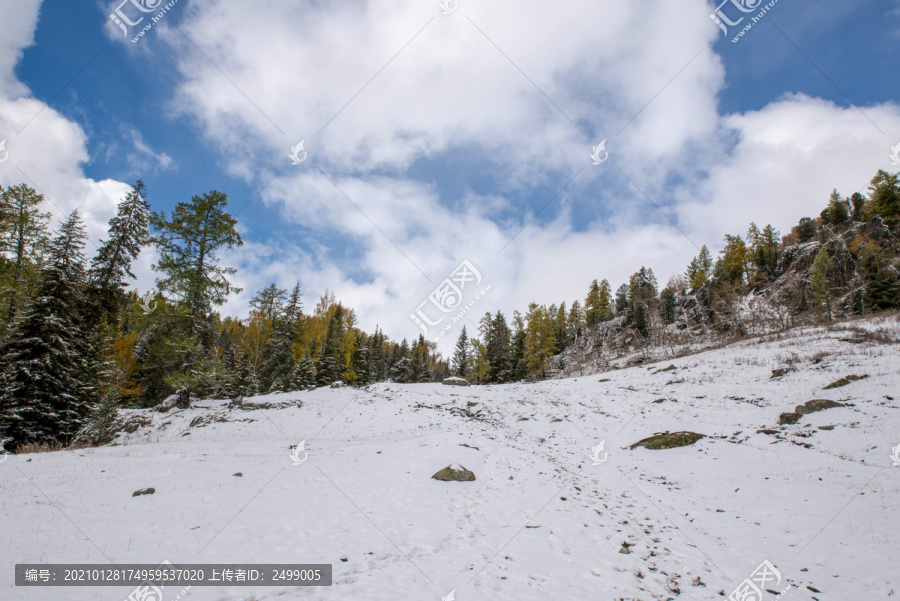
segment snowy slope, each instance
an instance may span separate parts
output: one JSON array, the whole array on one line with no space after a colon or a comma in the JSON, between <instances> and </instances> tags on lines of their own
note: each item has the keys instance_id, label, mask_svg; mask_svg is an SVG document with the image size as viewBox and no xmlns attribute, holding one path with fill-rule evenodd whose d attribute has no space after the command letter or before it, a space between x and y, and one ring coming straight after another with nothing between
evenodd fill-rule
<instances>
[{"instance_id":1,"label":"snowy slope","mask_svg":"<svg viewBox=\"0 0 900 601\"><path fill-rule=\"evenodd\" d=\"M379 384L365 390L329 389L255 397L238 409L223 401L202 401L188 411L142 412L152 423L104 448L8 457L0 467L0 559L6 571L0 598L40 600L125 599L130 588L17 588L11 585L12 564L25 562L172 563L333 563L336 585L330 588L192 588L183 598L225 600L440 600L454 590L456 600L722 600L766 559L784 575L775 592L794 586L782 599L842 600L899 598L900 467L892 466L891 447L900 444L900 322L882 317L831 329L813 328L747 341L678 360L575 379L485 387ZM628 449L631 444L657 432L691 430L707 436L692 446L668 450ZM848 402L848 406L806 415L794 426L778 426L779 415L813 398ZM438 482L430 476L453 462L475 472L475 482ZM829 391L822 388L851 373L868 377ZM293 466L291 447L305 440L307 461ZM156 494L132 497L133 490L154 486ZM604 443L597 466L591 458L592 449ZM792 367L792 371L772 379L772 369ZM169 601L180 591L166 590Z\"/></svg>"}]
</instances>

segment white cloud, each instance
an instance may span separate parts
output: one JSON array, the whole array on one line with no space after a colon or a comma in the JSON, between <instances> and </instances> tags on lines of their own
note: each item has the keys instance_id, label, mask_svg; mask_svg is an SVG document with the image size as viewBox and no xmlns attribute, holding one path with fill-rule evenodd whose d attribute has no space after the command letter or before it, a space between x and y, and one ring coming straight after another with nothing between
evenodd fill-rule
<instances>
[{"instance_id":1,"label":"white cloud","mask_svg":"<svg viewBox=\"0 0 900 601\"><path fill-rule=\"evenodd\" d=\"M27 87L15 77L13 70L24 49L32 44L40 6L37 0L0 4L0 112L0 139L5 139L9 157L0 167L0 185L28 184L42 192L47 200L44 209L52 213L55 221L77 208L86 224L90 238L95 242L105 234L109 218L115 213L117 203L129 189L127 185L111 179L98 181L85 177L82 166L88 159L86 134L78 124L65 118L52 108L32 97ZM89 246L85 252L94 250Z\"/></svg>"},{"instance_id":2,"label":"white cloud","mask_svg":"<svg viewBox=\"0 0 900 601\"><path fill-rule=\"evenodd\" d=\"M725 232L742 233L750 220L773 223L785 231L802 215L817 213L833 186L850 195L886 162L887 139L855 110L802 96L784 98L758 111L720 116L716 98L724 86L724 65L713 49L720 32L708 19L710 7L705 1L624 3L571 2L552 6L530 1L460 2L458 11L442 17L437 3L371 1L342 4L300 5L269 0L247 5L219 0L198 0L179 25L216 65L212 65L176 31L162 34L176 50L181 81L176 100L181 112L197 120L231 172L256 184L270 178L291 146L304 137L311 159L276 178L261 196L265 205L309 233L310 254L274 243L236 253L248 291L229 306L244 307L249 293L274 279L286 287L298 276L313 297L329 287L358 310L364 328L379 324L394 337L419 334L408 313L465 257L481 269L493 289L472 317L488 309L525 309L528 300L549 303L583 298L590 279L607 277L616 286L641 265L652 266L663 283L697 252L694 242L715 247ZM492 197L444 198L445 191L411 179L406 168L419 159L434 161L446 152L463 150L489 166L507 184ZM560 207L554 219L533 222L504 251L497 252L534 214L514 201L534 185L559 186L588 161L590 146L607 137L612 160L579 177L554 203ZM886 131L900 132L896 105L864 109ZM329 249L335 237L361 249L358 265L342 264ZM668 216L679 221L685 237L615 170L619 166ZM573 223L585 203L597 204L602 221ZM322 167L358 208L347 201L315 167ZM361 270L369 279L362 284L350 277Z\"/></svg>"},{"instance_id":3,"label":"white cloud","mask_svg":"<svg viewBox=\"0 0 900 601\"><path fill-rule=\"evenodd\" d=\"M275 178L248 212L267 207L304 236L303 245L245 229L246 246L227 253L226 262L240 266L236 282L246 290L228 303L226 311L244 313L251 294L272 280L287 289L299 278L310 308L327 288L357 310L362 326L370 330L378 323L395 338L419 334L408 314L464 259L472 260L493 288L470 315L475 322L484 310L524 310L530 300L549 304L583 298L590 280L605 277L616 287L641 265L652 266L662 284L697 252L694 243L715 247L725 233L742 233L750 220L774 224L784 232L801 216L817 214L834 186L847 196L863 186L879 167L889 167L887 152L900 138L900 111L895 104L862 108L877 128L857 110L801 95L783 97L757 111L723 116L717 107L726 69L713 47L721 34L708 18L710 7L704 0L603 3L576 1L552 6L530 0L461 3L452 15L441 15L438 2L369 0L349 3L230 2L223 0L197 0L179 7L179 24L203 54L164 20L135 52L152 52L150 41L166 43L174 50L179 81L173 102L178 113L196 121L228 172L258 187L286 165L289 148L304 138L310 159ZM87 157L83 130L48 108L9 146L12 160L0 168L0 179L17 165L65 209L82 200L95 229L104 223L127 187L119 182L92 182L79 169ZM6 51L0 61L0 133L26 121L41 106L11 74L22 48L30 44L38 3L33 1L11 19L0 19ZM423 160L436 170L444 156L463 151L498 175L501 186L488 195L466 191L453 198L436 184L413 180L408 166ZM582 166L586 171L507 247L503 247L535 214L517 202L534 188L557 189ZM149 148L135 131L135 167L175 170L169 155ZM606 137L611 161L591 167L589 148ZM616 169L632 179L687 235L682 235ZM138 266L143 281L149 277L149 254ZM334 252L336 246L348 246L352 253ZM341 192L318 171L320 166Z\"/></svg>"}]
</instances>

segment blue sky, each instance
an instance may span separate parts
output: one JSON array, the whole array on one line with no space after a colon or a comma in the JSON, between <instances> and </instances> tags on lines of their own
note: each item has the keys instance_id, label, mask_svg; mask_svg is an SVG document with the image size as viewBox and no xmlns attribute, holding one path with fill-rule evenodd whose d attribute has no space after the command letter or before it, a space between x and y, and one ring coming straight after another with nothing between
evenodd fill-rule
<instances>
[{"instance_id":1,"label":"blue sky","mask_svg":"<svg viewBox=\"0 0 900 601\"><path fill-rule=\"evenodd\" d=\"M263 2L242 8L219 0L180 0L137 44L126 41L107 17L121 2L5 2L7 70L2 98L11 109L0 124L12 160L0 166L0 184L32 179L64 211L81 205L97 239L126 183L144 179L155 211L215 188L227 193L234 212L264 190L239 216L246 246L227 257L241 269L237 279L250 293L273 280L286 287L299 278L310 306L327 287L357 308L364 328L379 323L395 337L418 333L408 314L466 257L479 267L493 288L476 311L524 309L531 300L550 303L583 297L590 279L606 277L616 286L644 263L654 268L662 281L679 272L703 242L715 247L726 232L741 233L751 219L772 221L784 232L801 216L816 213L833 186L849 195L890 162L887 155L900 138L897 104L900 16L896 2L781 1L737 43L730 42L707 16L716 6L691 0L672 8L661 1L580 3L557 9L527 2L459 3L453 14L442 14L438 2L355 2L335 7L306 2ZM595 167L588 157L592 147L606 137L611 160ZM286 154L303 138L310 160L293 167ZM151 251L140 266L140 289L152 287ZM232 300L226 310L245 312L248 293Z\"/></svg>"}]
</instances>

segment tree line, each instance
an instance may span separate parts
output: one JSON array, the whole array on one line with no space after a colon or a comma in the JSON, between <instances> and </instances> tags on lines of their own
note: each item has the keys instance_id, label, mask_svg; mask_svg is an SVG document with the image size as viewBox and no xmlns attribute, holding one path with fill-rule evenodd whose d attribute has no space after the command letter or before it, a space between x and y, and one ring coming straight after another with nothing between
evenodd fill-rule
<instances>
[{"instance_id":1,"label":"tree line","mask_svg":"<svg viewBox=\"0 0 900 601\"><path fill-rule=\"evenodd\" d=\"M752 222L745 236L725 234L723 248L715 258L705 244L680 275L673 276L662 290L652 269L643 266L613 292L609 280L593 280L584 299L547 306L531 303L524 315L515 310L510 320L501 312L485 314L478 325L478 337L473 337L463 328L451 359L451 373L485 385L546 376L553 368L557 357L589 332L605 327L629 328L642 343L652 334L674 324L686 305L692 305L707 321L740 335L748 334L746 325L739 317L741 299L751 292L764 290L773 284L779 275L779 258L787 248L814 242L821 246L810 265L808 279L801 282L797 298L781 298L779 310L814 311L821 321L830 321L838 314L862 314L900 308L900 283L895 254L863 232L854 237L846 249L863 284L846 297L843 306L838 306L841 288L828 242L855 224L876 220L894 231L900 222L900 175L879 171L870 183L868 196L856 193L846 199L835 190L818 218L805 217L784 237L771 224L761 228ZM832 251L840 247L842 243L830 245Z\"/></svg>"},{"instance_id":2,"label":"tree line","mask_svg":"<svg viewBox=\"0 0 900 601\"><path fill-rule=\"evenodd\" d=\"M371 334L360 329L355 312L326 291L311 310L305 310L300 283L288 290L271 283L253 296L248 320L223 316L215 309L240 290L230 281L236 269L221 264L221 252L243 245L236 219L227 212L227 195L215 190L178 203L171 213L150 211L145 185L139 180L119 204L106 236L89 261L85 254L86 230L77 210L66 217L54 233L49 230L50 214L41 211L43 196L25 184L0 189L0 441L12 448L25 444L68 443L88 424L112 424L118 407L151 407L178 391L184 404L192 397L228 397L313 388L339 382L360 387L377 381L422 382L439 380L452 373L483 385L549 376L559 355L590 333L609 327L629 328L640 338L675 322L688 297L696 299L712 320L731 325L739 335L743 326L730 308L742 293L767 287L777 278L779 257L789 248L817 241L822 247L811 264L807 289L793 309L814 309L824 321L840 313L864 313L900 307L900 283L894 257L880 242L860 233L848 246L863 284L842 307L828 243L840 229L873 219L895 229L900 219L900 175L878 171L867 194L842 198L836 190L818 218L804 218L784 237L770 225L760 229L752 223L745 237L727 234L717 258L704 245L682 275L673 276L662 290L652 269L643 266L614 291L607 278L591 281L585 299L549 305L529 304L526 313L485 313L473 337L463 328L450 361L443 359L431 340L392 341L378 328ZM148 244L157 248L157 292L141 297L128 289L134 261Z\"/></svg>"}]
</instances>

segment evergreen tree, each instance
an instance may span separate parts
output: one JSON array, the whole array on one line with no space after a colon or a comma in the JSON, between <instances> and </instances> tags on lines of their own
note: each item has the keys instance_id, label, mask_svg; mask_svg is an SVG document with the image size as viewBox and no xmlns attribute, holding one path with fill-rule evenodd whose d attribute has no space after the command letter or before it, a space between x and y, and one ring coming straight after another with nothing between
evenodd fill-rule
<instances>
[{"instance_id":1,"label":"evergreen tree","mask_svg":"<svg viewBox=\"0 0 900 601\"><path fill-rule=\"evenodd\" d=\"M123 297L126 277L134 280L135 276L131 270L132 264L139 254L142 246L147 241L150 211L146 198L146 188L142 181L138 180L124 200L119 203L116 216L109 221L108 239L102 243L96 255L93 259L89 275L93 290L102 308L107 315L114 315L118 305Z\"/></svg>"},{"instance_id":2,"label":"evergreen tree","mask_svg":"<svg viewBox=\"0 0 900 601\"><path fill-rule=\"evenodd\" d=\"M851 249L858 257L858 270L864 282L864 292L857 300L857 310L862 313L900 308L900 275L892 264L890 252L885 252L877 243L861 235L851 245Z\"/></svg>"},{"instance_id":3,"label":"evergreen tree","mask_svg":"<svg viewBox=\"0 0 900 601\"><path fill-rule=\"evenodd\" d=\"M315 364L308 356L303 356L297 363L293 371L292 384L292 388L296 390L304 390L316 388L317 374Z\"/></svg>"},{"instance_id":4,"label":"evergreen tree","mask_svg":"<svg viewBox=\"0 0 900 601\"><path fill-rule=\"evenodd\" d=\"M858 192L856 192L850 197L851 211L851 217L853 221L861 221L865 220L866 208L866 198Z\"/></svg>"},{"instance_id":5,"label":"evergreen tree","mask_svg":"<svg viewBox=\"0 0 900 601\"><path fill-rule=\"evenodd\" d=\"M0 291L6 304L6 320L11 324L16 314L18 306L24 302L30 294L32 285L40 280L40 257L48 240L47 225L51 214L40 211L38 207L45 198L35 190L24 184L4 188L0 197L0 284Z\"/></svg>"},{"instance_id":6,"label":"evergreen tree","mask_svg":"<svg viewBox=\"0 0 900 601\"><path fill-rule=\"evenodd\" d=\"M676 298L674 290L669 286L660 293L660 310L663 320L667 323L671 323L675 321L676 313Z\"/></svg>"},{"instance_id":7,"label":"evergreen tree","mask_svg":"<svg viewBox=\"0 0 900 601\"><path fill-rule=\"evenodd\" d=\"M880 217L887 223L891 224L900 219L900 173L892 174L880 169L869 185L870 199L866 204L866 218Z\"/></svg>"},{"instance_id":8,"label":"evergreen tree","mask_svg":"<svg viewBox=\"0 0 900 601\"><path fill-rule=\"evenodd\" d=\"M616 314L620 316L626 315L630 306L629 291L630 289L628 284L623 284L617 289L615 302L616 308Z\"/></svg>"},{"instance_id":9,"label":"evergreen tree","mask_svg":"<svg viewBox=\"0 0 900 601\"><path fill-rule=\"evenodd\" d=\"M798 240L801 244L811 241L816 236L817 228L815 221L808 217L802 217L800 220L796 229Z\"/></svg>"},{"instance_id":10,"label":"evergreen tree","mask_svg":"<svg viewBox=\"0 0 900 601\"><path fill-rule=\"evenodd\" d=\"M203 320L203 315L211 306L223 304L229 294L240 290L232 286L227 277L235 273L237 269L220 266L217 253L223 249L242 245L242 239L236 229L237 220L225 211L227 196L220 192L212 191L202 196L193 196L190 202L179 202L169 219L163 212L152 214L150 221L157 233L152 239L159 254L159 262L153 268L164 275L156 280L160 290L171 293L188 306L188 321L187 336L190 342L195 342ZM184 359L184 371L189 374L193 366L195 345L189 345Z\"/></svg>"},{"instance_id":11,"label":"evergreen tree","mask_svg":"<svg viewBox=\"0 0 900 601\"><path fill-rule=\"evenodd\" d=\"M849 215L848 202L844 201L837 190L835 188L830 196L828 204L822 212L820 216L823 223L827 223L835 225L845 222L849 219Z\"/></svg>"},{"instance_id":12,"label":"evergreen tree","mask_svg":"<svg viewBox=\"0 0 900 601\"><path fill-rule=\"evenodd\" d=\"M591 283L588 294L585 300L585 320L587 327L595 327L602 319L604 308L601 304L600 291L600 286L598 280L594 279Z\"/></svg>"},{"instance_id":13,"label":"evergreen tree","mask_svg":"<svg viewBox=\"0 0 900 601\"><path fill-rule=\"evenodd\" d=\"M456 343L452 361L452 365L453 373L457 376L464 378L468 375L471 369L469 364L470 362L470 344L465 326L464 325Z\"/></svg>"},{"instance_id":14,"label":"evergreen tree","mask_svg":"<svg viewBox=\"0 0 900 601\"><path fill-rule=\"evenodd\" d=\"M580 337L585 326L585 319L583 310L581 308L579 301L575 300L572 305L567 321L567 336L570 341L576 341Z\"/></svg>"},{"instance_id":15,"label":"evergreen tree","mask_svg":"<svg viewBox=\"0 0 900 601\"><path fill-rule=\"evenodd\" d=\"M292 378L294 367L294 357L290 338L282 337L275 345L260 373L261 388L270 392L279 391L284 392L292 389Z\"/></svg>"},{"instance_id":16,"label":"evergreen tree","mask_svg":"<svg viewBox=\"0 0 900 601\"><path fill-rule=\"evenodd\" d=\"M291 293L283 312L287 328L289 332L293 332L298 321L303 315L302 310L303 306L301 288L299 282L297 282Z\"/></svg>"},{"instance_id":17,"label":"evergreen tree","mask_svg":"<svg viewBox=\"0 0 900 601\"><path fill-rule=\"evenodd\" d=\"M513 316L513 333L511 343L511 368L513 372L512 377L512 381L519 381L523 379L527 376L527 366L525 358L527 333L524 320L518 311L514 311ZM578 300L573 302L573 310L577 309L580 311Z\"/></svg>"},{"instance_id":18,"label":"evergreen tree","mask_svg":"<svg viewBox=\"0 0 900 601\"><path fill-rule=\"evenodd\" d=\"M827 273L834 268L834 262L823 247L817 254L811 269L810 279L810 283L812 290L812 305L817 311L819 318L824 321L831 322L833 318L832 307L832 287Z\"/></svg>"},{"instance_id":19,"label":"evergreen tree","mask_svg":"<svg viewBox=\"0 0 900 601\"><path fill-rule=\"evenodd\" d=\"M49 257L37 296L32 303L13 323L7 335L0 344L0 383L0 441L10 441L13 447L28 443L67 442L78 431L93 408L94 398L97 393L97 383L90 379L97 369L89 363L92 353L90 337L85 331L80 312L83 307L83 292L86 278L83 250L86 234L77 212L73 212L61 226L58 234L49 245Z\"/></svg>"}]
</instances>

